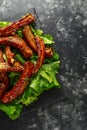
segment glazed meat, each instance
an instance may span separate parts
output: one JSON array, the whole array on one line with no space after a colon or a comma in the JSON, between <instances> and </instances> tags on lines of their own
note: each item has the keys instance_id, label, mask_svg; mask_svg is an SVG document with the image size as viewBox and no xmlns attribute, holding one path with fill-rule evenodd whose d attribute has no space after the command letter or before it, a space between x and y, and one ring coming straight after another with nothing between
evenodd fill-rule
<instances>
[{"instance_id":1,"label":"glazed meat","mask_svg":"<svg viewBox=\"0 0 87 130\"><path fill-rule=\"evenodd\" d=\"M9 80L6 72L4 72L0 71L0 83L1 81L0 86L0 97L1 97L4 91L8 88L9 84ZM3 53L1 49L0 50L0 63L4 62Z\"/></svg>"},{"instance_id":2,"label":"glazed meat","mask_svg":"<svg viewBox=\"0 0 87 130\"><path fill-rule=\"evenodd\" d=\"M31 57L32 55L32 50L29 48L24 40L16 35L16 36L2 37L0 39L0 45L7 45L12 46L20 50L22 54L23 54L25 58Z\"/></svg>"},{"instance_id":3,"label":"glazed meat","mask_svg":"<svg viewBox=\"0 0 87 130\"><path fill-rule=\"evenodd\" d=\"M0 28L0 37L8 36L13 35L15 31L27 24L29 24L35 21L35 17L31 14L29 14L27 15L18 21L17 22L13 22L13 23L4 28Z\"/></svg>"},{"instance_id":4,"label":"glazed meat","mask_svg":"<svg viewBox=\"0 0 87 130\"><path fill-rule=\"evenodd\" d=\"M24 25L23 34L24 38L26 42L27 43L28 43L31 48L36 52L38 52L37 43L36 45L35 37L30 27L31 26L26 25L25 27ZM45 57L48 57L49 58L53 56L53 51L51 47L45 47Z\"/></svg>"},{"instance_id":5,"label":"glazed meat","mask_svg":"<svg viewBox=\"0 0 87 130\"><path fill-rule=\"evenodd\" d=\"M4 44L4 49L0 49L0 99L3 103L7 103L6 104L11 102L23 94L27 87L30 81L31 76L36 74L44 62L44 61L46 57L49 58L53 56L53 49L50 47L46 47L46 46L43 39L38 36L35 36L32 31L30 24L31 23L35 21L35 17L33 15L29 14L27 15L18 21L16 22L11 23L11 24L4 28L0 28L0 46L3 46ZM9 81L10 77L9 76L10 72L17 72L21 74L21 75L19 79L13 87L11 86L10 88ZM18 53L16 54L20 55L19 50L23 56L24 57L19 56L21 60L16 61L18 60L17 59L14 52L12 49L14 50L15 47L18 51ZM38 57L35 65L33 62L29 62L29 57L31 61L32 57L35 52L37 58L38 55ZM21 28L24 31L20 32L23 33L22 37L18 36L18 34L17 30ZM7 56L3 58L3 52L4 51L4 52L6 55ZM22 60L24 62L21 62ZM23 65L20 64L23 63ZM7 58L7 60L5 59L6 58ZM17 61L21 61L19 62Z\"/></svg>"},{"instance_id":6,"label":"glazed meat","mask_svg":"<svg viewBox=\"0 0 87 130\"><path fill-rule=\"evenodd\" d=\"M36 42L38 50L38 59L33 71L34 74L37 73L37 72L40 68L42 65L44 61L45 55L45 45L43 41L40 37L35 37Z\"/></svg>"},{"instance_id":7,"label":"glazed meat","mask_svg":"<svg viewBox=\"0 0 87 130\"><path fill-rule=\"evenodd\" d=\"M9 103L18 97L22 94L23 94L24 90L26 89L28 84L29 84L29 80L32 74L32 71L34 66L32 62L26 62L24 65L24 69L20 78L18 81L9 92L4 93L4 94L1 99L2 102L5 103Z\"/></svg>"},{"instance_id":8,"label":"glazed meat","mask_svg":"<svg viewBox=\"0 0 87 130\"><path fill-rule=\"evenodd\" d=\"M5 50L6 52L6 56L9 64L12 65L13 65L15 61L14 58L14 54L15 53L11 52L11 47L10 46L6 46Z\"/></svg>"},{"instance_id":9,"label":"glazed meat","mask_svg":"<svg viewBox=\"0 0 87 130\"><path fill-rule=\"evenodd\" d=\"M52 47L45 47L45 55L48 59L49 58L53 56L53 51Z\"/></svg>"},{"instance_id":10,"label":"glazed meat","mask_svg":"<svg viewBox=\"0 0 87 130\"><path fill-rule=\"evenodd\" d=\"M25 27L24 25L23 34L24 38L29 45L33 50L37 52L37 46L35 40L35 38L30 27L31 26L26 25Z\"/></svg>"},{"instance_id":11,"label":"glazed meat","mask_svg":"<svg viewBox=\"0 0 87 130\"><path fill-rule=\"evenodd\" d=\"M1 74L3 72L22 72L24 68L23 67L21 64L19 67L19 64L18 66L16 62L16 66L14 63L14 66L10 66L7 62L3 62L1 63L0 64L0 70Z\"/></svg>"}]
</instances>

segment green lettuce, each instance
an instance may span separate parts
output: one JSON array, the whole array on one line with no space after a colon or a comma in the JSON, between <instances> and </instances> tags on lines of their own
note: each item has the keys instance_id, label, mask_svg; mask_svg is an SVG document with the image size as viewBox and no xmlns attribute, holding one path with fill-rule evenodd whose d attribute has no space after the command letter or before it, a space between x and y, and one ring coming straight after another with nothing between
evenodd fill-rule
<instances>
[{"instance_id":1,"label":"green lettuce","mask_svg":"<svg viewBox=\"0 0 87 130\"><path fill-rule=\"evenodd\" d=\"M60 84L59 84L57 79L56 78L56 73L57 73L60 66L60 61L56 61L49 64L46 64L42 65L41 69L40 69L36 75L31 78L31 81L28 87L28 88L24 93L21 99L20 98L20 102L21 102L26 105L28 105L37 100L39 95L42 95L40 94L44 92L42 91L48 90L54 87L60 88Z\"/></svg>"},{"instance_id":2,"label":"green lettuce","mask_svg":"<svg viewBox=\"0 0 87 130\"><path fill-rule=\"evenodd\" d=\"M49 64L46 64L42 65L42 66L36 75L32 77L29 85L27 88L27 89L22 96L21 96L13 102L12 103L7 105L2 103L0 103L0 110L4 111L9 117L10 119L14 120L19 117L23 107L23 104L27 106L28 105L29 105L35 101L38 100L39 96L40 95L46 90L48 90L54 87L60 88L60 84L59 84L57 79L56 78L56 74L57 74L60 67L60 61L56 61ZM17 74L12 73L14 77Z\"/></svg>"},{"instance_id":3,"label":"green lettuce","mask_svg":"<svg viewBox=\"0 0 87 130\"><path fill-rule=\"evenodd\" d=\"M54 43L55 43L53 37L52 36L48 34L44 34L44 32L43 31L39 29L35 30L31 24L31 28L34 34L35 35L41 37L44 41L45 44L49 44L50 45ZM9 26L7 25L11 24L11 22L1 21L0 20L0 25L1 29L3 27ZM16 32L22 39L23 37L22 32L22 28L16 31Z\"/></svg>"},{"instance_id":4,"label":"green lettuce","mask_svg":"<svg viewBox=\"0 0 87 130\"><path fill-rule=\"evenodd\" d=\"M14 120L19 117L20 117L20 114L22 110L23 106L23 105L20 104L16 105L17 104L11 105L13 104L6 105L0 102L0 110L4 112L8 115L10 119Z\"/></svg>"},{"instance_id":5,"label":"green lettuce","mask_svg":"<svg viewBox=\"0 0 87 130\"><path fill-rule=\"evenodd\" d=\"M36 75L32 76L30 80L30 84L27 87L27 88L23 94L17 99L12 102L13 103L8 104L4 104L0 102L0 110L4 112L8 115L10 119L14 120L21 116L20 115L22 111L23 106L26 105L26 106L29 105L34 102L38 100L39 96L40 95L45 91L50 89L54 87L60 88L61 87L59 83L57 77L56 79L56 74L57 74L60 67L60 63L59 54L53 50L53 56L50 58L45 58L44 64L42 66L39 70ZM41 37L46 45L47 46L53 46L51 45L55 42L54 41L52 36L48 34L43 34L45 33L41 30L35 30L32 25L31 28L35 36L37 36ZM20 73L10 72L8 74L10 82L10 87L11 87L16 84L20 76ZM14 49L12 50L15 54L15 60L19 61L22 65L23 64L29 59L24 59L24 58L20 53L18 50ZM0 23L0 27L5 27L11 23L12 22L8 22L2 21ZM36 63L37 59L37 55L34 54L29 60L35 63ZM21 37L23 37L22 34L22 28L18 30L17 31L16 33Z\"/></svg>"},{"instance_id":6,"label":"green lettuce","mask_svg":"<svg viewBox=\"0 0 87 130\"><path fill-rule=\"evenodd\" d=\"M55 43L53 37L52 36L48 34L43 34L45 33L41 30L40 29L36 30L32 27L34 26L31 26L31 28L35 36L38 36L43 39L45 44L50 45L54 43Z\"/></svg>"},{"instance_id":7,"label":"green lettuce","mask_svg":"<svg viewBox=\"0 0 87 130\"><path fill-rule=\"evenodd\" d=\"M10 24L12 23L10 22L4 21L0 21L0 28L3 28L9 25Z\"/></svg>"}]
</instances>

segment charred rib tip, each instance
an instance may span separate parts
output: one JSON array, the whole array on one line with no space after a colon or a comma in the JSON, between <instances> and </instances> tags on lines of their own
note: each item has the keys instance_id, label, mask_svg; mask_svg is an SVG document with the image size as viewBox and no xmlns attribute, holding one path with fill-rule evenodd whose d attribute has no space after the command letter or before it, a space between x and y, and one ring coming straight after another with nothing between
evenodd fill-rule
<instances>
[{"instance_id":1,"label":"charred rib tip","mask_svg":"<svg viewBox=\"0 0 87 130\"><path fill-rule=\"evenodd\" d=\"M30 19L31 17L34 22L35 20L35 16L31 14L28 14L28 16L30 16Z\"/></svg>"}]
</instances>

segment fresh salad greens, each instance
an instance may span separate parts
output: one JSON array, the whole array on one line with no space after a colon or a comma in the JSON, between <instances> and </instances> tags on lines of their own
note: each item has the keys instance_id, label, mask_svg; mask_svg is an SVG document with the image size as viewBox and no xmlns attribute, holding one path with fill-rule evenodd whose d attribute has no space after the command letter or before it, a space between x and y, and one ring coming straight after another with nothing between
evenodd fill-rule
<instances>
[{"instance_id":1,"label":"fresh salad greens","mask_svg":"<svg viewBox=\"0 0 87 130\"><path fill-rule=\"evenodd\" d=\"M32 32L33 30L34 35L38 36L43 39L45 44L49 45L54 43L53 37L52 36L48 34L43 34L45 33L41 30L40 29L36 30L31 26Z\"/></svg>"},{"instance_id":2,"label":"fresh salad greens","mask_svg":"<svg viewBox=\"0 0 87 130\"><path fill-rule=\"evenodd\" d=\"M30 80L30 84L28 86L26 90L23 94L22 96L21 96L17 99L11 103L7 105L8 104L2 104L4 103L0 102L0 110L4 112L8 115L10 119L14 120L19 117L23 107L23 105L29 105L35 101L38 100L39 96L40 95L44 92L42 91L48 90L54 87L60 88L60 84L59 84L57 79L56 78L56 74L57 74L60 67L60 61L58 53L54 50L53 52L53 56L50 58L46 58L44 63L40 69L37 73L36 75L32 76ZM52 36L44 33L42 30L35 30L33 26L31 26L32 32L33 30L34 35L40 36L44 41L47 46L51 46L55 43ZM20 76L20 73L13 72L9 72L10 85L11 87L16 83ZM20 53L16 51L15 59L18 61L22 64L24 64L26 60ZM10 22L1 21L0 23L0 27L4 27L10 24ZM29 60L36 62L37 58L38 57L34 54ZM21 38L22 36L22 29L21 29L17 31L17 33ZM14 51L15 53L15 50Z\"/></svg>"}]
</instances>

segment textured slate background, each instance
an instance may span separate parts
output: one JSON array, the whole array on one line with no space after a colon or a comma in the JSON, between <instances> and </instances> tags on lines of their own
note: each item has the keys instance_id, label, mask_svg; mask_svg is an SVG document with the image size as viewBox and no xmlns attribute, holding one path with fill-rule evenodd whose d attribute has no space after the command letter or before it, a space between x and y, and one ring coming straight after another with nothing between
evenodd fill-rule
<instances>
[{"instance_id":1,"label":"textured slate background","mask_svg":"<svg viewBox=\"0 0 87 130\"><path fill-rule=\"evenodd\" d=\"M87 128L87 0L42 0L44 1L38 0L33 1L27 0L11 0L13 1L7 0L0 0L0 20L7 17L11 17L17 13L21 12L22 13L28 10L28 8L35 7L39 16L41 22L44 29L46 33L49 33L53 35L57 45L55 45L56 50L59 52L61 60L61 68L59 76L59 80L65 92L68 96L68 100L64 101L38 109L34 112L29 113L29 115L26 115L26 120L23 120L23 115L20 120L14 122L14 124L19 123L19 128L22 130L75 130L86 130ZM7 125L4 121L4 124L2 129L11 129L8 124Z\"/></svg>"}]
</instances>

